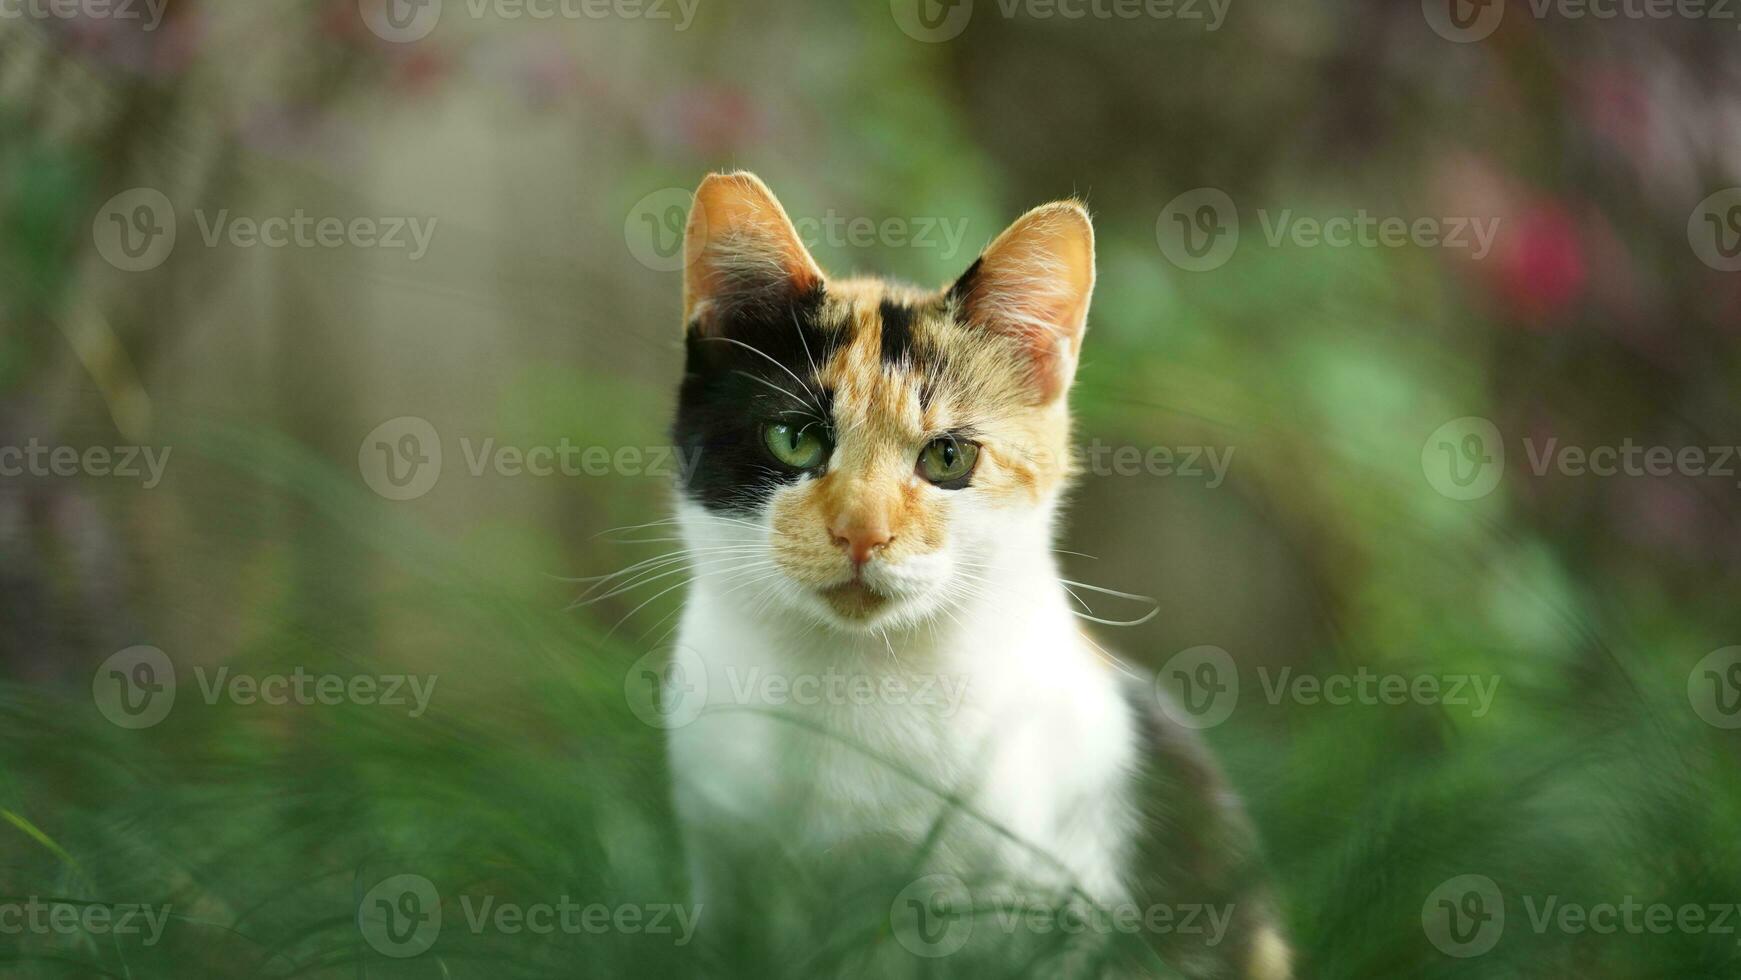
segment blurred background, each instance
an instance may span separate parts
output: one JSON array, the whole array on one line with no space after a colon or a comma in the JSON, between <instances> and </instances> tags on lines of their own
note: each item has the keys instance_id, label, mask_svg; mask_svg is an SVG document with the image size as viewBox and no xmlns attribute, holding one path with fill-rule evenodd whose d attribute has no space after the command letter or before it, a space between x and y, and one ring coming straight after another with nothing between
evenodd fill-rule
<instances>
[{"instance_id":1,"label":"blurred background","mask_svg":"<svg viewBox=\"0 0 1741 980\"><path fill-rule=\"evenodd\" d=\"M889 943L888 894L830 898L834 921L773 952L709 951L640 928L540 936L471 929L459 896L641 907L688 901L663 791L662 733L637 700L637 672L662 657L684 576L675 573L579 608L586 581L664 553L673 474L666 433L680 362L680 233L690 191L709 169L750 168L774 187L825 269L946 283L1026 207L1074 194L1095 213L1100 279L1074 398L1084 465L1060 544L1069 578L1154 601L1083 591L1085 612L1138 627L1097 627L1099 640L1169 686L1204 661L1225 670L1206 733L1254 812L1306 977L1741 977L1741 873L1741 405L1741 22L1718 6L1369 2L901 0L803 6L755 0L281 0L275 3L31 0L0 11L0 973L42 977L828 975L848 945ZM297 675L424 678L423 708L363 695L268 704L227 682ZM401 873L434 890L447 924L424 946L356 918ZM5 914L51 896L76 907L169 906L157 939ZM1666 907L1669 925L1591 929L1559 909ZM1400 678L1408 697L1361 696L1361 678ZM913 976L964 976L962 964L913 957Z\"/></svg>"}]
</instances>

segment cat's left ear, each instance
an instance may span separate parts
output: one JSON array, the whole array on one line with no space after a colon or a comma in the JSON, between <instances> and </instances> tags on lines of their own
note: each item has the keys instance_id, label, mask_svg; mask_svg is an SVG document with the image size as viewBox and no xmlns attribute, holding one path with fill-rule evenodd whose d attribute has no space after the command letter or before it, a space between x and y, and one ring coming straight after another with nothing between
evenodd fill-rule
<instances>
[{"instance_id":1,"label":"cat's left ear","mask_svg":"<svg viewBox=\"0 0 1741 980\"><path fill-rule=\"evenodd\" d=\"M1038 405L1048 403L1062 395L1072 380L1082 341L1095 277L1093 229L1086 208L1072 200L1040 206L1026 213L992 242L967 272L949 288L948 296L956 302L958 316L965 324L997 333L1011 339L1028 363Z\"/></svg>"}]
</instances>

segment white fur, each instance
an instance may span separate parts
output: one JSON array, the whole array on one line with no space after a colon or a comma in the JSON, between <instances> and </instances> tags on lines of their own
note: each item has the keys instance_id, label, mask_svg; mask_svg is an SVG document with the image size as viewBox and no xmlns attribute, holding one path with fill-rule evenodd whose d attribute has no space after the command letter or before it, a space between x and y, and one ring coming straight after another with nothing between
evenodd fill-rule
<instances>
[{"instance_id":1,"label":"white fur","mask_svg":"<svg viewBox=\"0 0 1741 980\"><path fill-rule=\"evenodd\" d=\"M873 584L903 597L895 610L866 630L837 620L815 596L752 556L737 564L702 566L692 586L678 634L678 657L706 672L708 711L669 733L677 805L696 867L705 866L710 837L737 828L778 827L797 851L815 853L864 835L894 835L918 843L949 804L944 793L960 793L974 816L956 819L964 834L941 849L939 860L978 861L990 852L997 867L932 867L929 871L999 875L1047 887L1075 883L1098 901L1118 901L1119 871L1131 827L1124 786L1134 761L1134 720L1118 689L1115 670L1083 638L1067 604L1051 553L1051 506L994 511L965 502L954 510L945 552L896 567L868 567ZM830 670L903 682L912 693L929 677L966 689L957 707L900 703L917 697L878 697L871 703L764 704L758 692L744 696L750 678L813 678ZM695 549L767 545L769 532L683 503L678 512L687 543ZM804 726L771 717L768 711L797 715Z\"/></svg>"}]
</instances>

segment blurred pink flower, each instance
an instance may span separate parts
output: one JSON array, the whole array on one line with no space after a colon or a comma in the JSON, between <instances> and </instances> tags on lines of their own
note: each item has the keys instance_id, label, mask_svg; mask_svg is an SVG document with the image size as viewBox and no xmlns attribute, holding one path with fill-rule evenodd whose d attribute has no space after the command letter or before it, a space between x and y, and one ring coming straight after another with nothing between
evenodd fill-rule
<instances>
[{"instance_id":1,"label":"blurred pink flower","mask_svg":"<svg viewBox=\"0 0 1741 980\"><path fill-rule=\"evenodd\" d=\"M1562 203L1540 198L1506 221L1510 228L1500 234L1494 257L1495 286L1513 314L1539 328L1551 325L1545 322L1562 313L1584 294L1588 278L1588 257L1577 223Z\"/></svg>"},{"instance_id":2,"label":"blurred pink flower","mask_svg":"<svg viewBox=\"0 0 1741 980\"><path fill-rule=\"evenodd\" d=\"M428 91L449 74L451 59L442 51L419 43L394 63L391 84L397 90L408 93L422 93Z\"/></svg>"}]
</instances>

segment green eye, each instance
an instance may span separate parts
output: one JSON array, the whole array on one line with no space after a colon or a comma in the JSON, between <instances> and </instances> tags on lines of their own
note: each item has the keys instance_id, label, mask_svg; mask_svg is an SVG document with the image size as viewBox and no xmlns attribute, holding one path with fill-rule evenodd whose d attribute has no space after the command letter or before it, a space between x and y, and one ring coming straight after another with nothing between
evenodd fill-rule
<instances>
[{"instance_id":1,"label":"green eye","mask_svg":"<svg viewBox=\"0 0 1741 980\"><path fill-rule=\"evenodd\" d=\"M819 426L813 423L802 426L797 426L784 423L772 423L763 428L763 440L775 458L784 464L795 469L810 469L822 464L829 450L828 443L821 433Z\"/></svg>"},{"instance_id":2,"label":"green eye","mask_svg":"<svg viewBox=\"0 0 1741 980\"><path fill-rule=\"evenodd\" d=\"M919 455L917 469L921 476L944 489L959 489L965 487L976 465L979 449L977 444L946 435L926 445Z\"/></svg>"}]
</instances>

